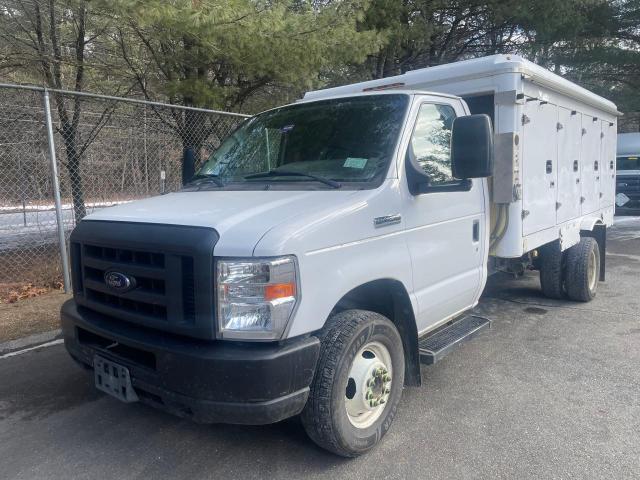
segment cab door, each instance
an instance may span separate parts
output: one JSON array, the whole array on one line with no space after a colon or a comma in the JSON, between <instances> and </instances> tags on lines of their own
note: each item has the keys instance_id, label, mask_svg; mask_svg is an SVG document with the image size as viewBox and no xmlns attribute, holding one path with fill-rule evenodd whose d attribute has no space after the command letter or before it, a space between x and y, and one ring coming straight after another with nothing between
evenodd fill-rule
<instances>
[{"instance_id":1,"label":"cab door","mask_svg":"<svg viewBox=\"0 0 640 480\"><path fill-rule=\"evenodd\" d=\"M417 322L419 334L475 304L486 279L485 249L488 243L485 217L485 199L486 179L464 180L453 178L451 166L451 128L455 117L466 114L462 101L452 100L448 103L439 97L417 96L412 109L413 122L404 149L404 164L400 176L405 198L403 215L405 222L405 233L413 271L413 289L417 306ZM412 162L430 181L428 192L417 194L410 194L407 179L407 162Z\"/></svg>"}]
</instances>

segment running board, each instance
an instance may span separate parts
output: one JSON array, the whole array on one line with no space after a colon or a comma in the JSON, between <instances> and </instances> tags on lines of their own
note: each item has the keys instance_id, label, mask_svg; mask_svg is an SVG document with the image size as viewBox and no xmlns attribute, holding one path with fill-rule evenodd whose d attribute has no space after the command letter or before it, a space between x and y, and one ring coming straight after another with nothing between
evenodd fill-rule
<instances>
[{"instance_id":1,"label":"running board","mask_svg":"<svg viewBox=\"0 0 640 480\"><path fill-rule=\"evenodd\" d=\"M471 339L480 332L491 325L491 321L485 318L473 315L469 315L463 317L455 322L431 335L425 337L419 340L419 353L421 363L430 365L435 363L440 360L457 346Z\"/></svg>"}]
</instances>

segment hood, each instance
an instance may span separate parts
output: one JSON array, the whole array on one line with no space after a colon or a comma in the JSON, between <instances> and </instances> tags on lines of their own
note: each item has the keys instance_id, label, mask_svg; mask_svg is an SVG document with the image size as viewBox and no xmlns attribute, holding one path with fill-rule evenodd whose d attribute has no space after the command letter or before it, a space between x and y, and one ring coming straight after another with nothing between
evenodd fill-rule
<instances>
[{"instance_id":1,"label":"hood","mask_svg":"<svg viewBox=\"0 0 640 480\"><path fill-rule=\"evenodd\" d=\"M221 237L215 248L215 255L232 256L243 256L252 255L255 245L266 232L278 224L287 220L316 210L342 206L359 191L272 191L214 191L180 192L150 198L103 209L86 217L85 220L116 221L184 225L207 227L215 229Z\"/></svg>"}]
</instances>

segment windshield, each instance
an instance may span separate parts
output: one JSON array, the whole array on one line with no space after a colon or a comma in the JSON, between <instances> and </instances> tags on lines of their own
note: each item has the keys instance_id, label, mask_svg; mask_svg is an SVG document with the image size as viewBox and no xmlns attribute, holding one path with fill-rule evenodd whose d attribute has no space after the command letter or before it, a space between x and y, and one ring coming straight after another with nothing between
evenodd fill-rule
<instances>
[{"instance_id":1,"label":"windshield","mask_svg":"<svg viewBox=\"0 0 640 480\"><path fill-rule=\"evenodd\" d=\"M617 170L640 170L640 156L621 156L617 158Z\"/></svg>"},{"instance_id":2,"label":"windshield","mask_svg":"<svg viewBox=\"0 0 640 480\"><path fill-rule=\"evenodd\" d=\"M329 100L293 105L266 112L250 119L222 143L219 149L212 154L197 173L196 178L216 177L226 185L239 182L244 184L285 183L294 183L299 186L312 184L319 188L341 187L348 183L363 184L370 183L372 187L381 182L386 172L398 138L409 99L405 94L387 94Z\"/></svg>"}]
</instances>

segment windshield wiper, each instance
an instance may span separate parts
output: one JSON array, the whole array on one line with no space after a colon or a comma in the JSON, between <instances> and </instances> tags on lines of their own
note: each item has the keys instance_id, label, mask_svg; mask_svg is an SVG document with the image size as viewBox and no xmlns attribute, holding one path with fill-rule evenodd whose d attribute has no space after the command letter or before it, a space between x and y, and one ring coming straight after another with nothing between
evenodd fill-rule
<instances>
[{"instance_id":1,"label":"windshield wiper","mask_svg":"<svg viewBox=\"0 0 640 480\"><path fill-rule=\"evenodd\" d=\"M297 176L309 178L314 180L325 184L334 188L340 188L342 185L338 182L334 180L319 176L311 174L301 172L286 170L272 170L265 172L257 173L245 176L244 179L253 179L270 177L281 176Z\"/></svg>"},{"instance_id":2,"label":"windshield wiper","mask_svg":"<svg viewBox=\"0 0 640 480\"><path fill-rule=\"evenodd\" d=\"M188 184L196 183L202 183L207 180L212 182L216 184L216 185L220 187L224 187L225 185L218 175L214 174L196 174L189 180Z\"/></svg>"}]
</instances>

